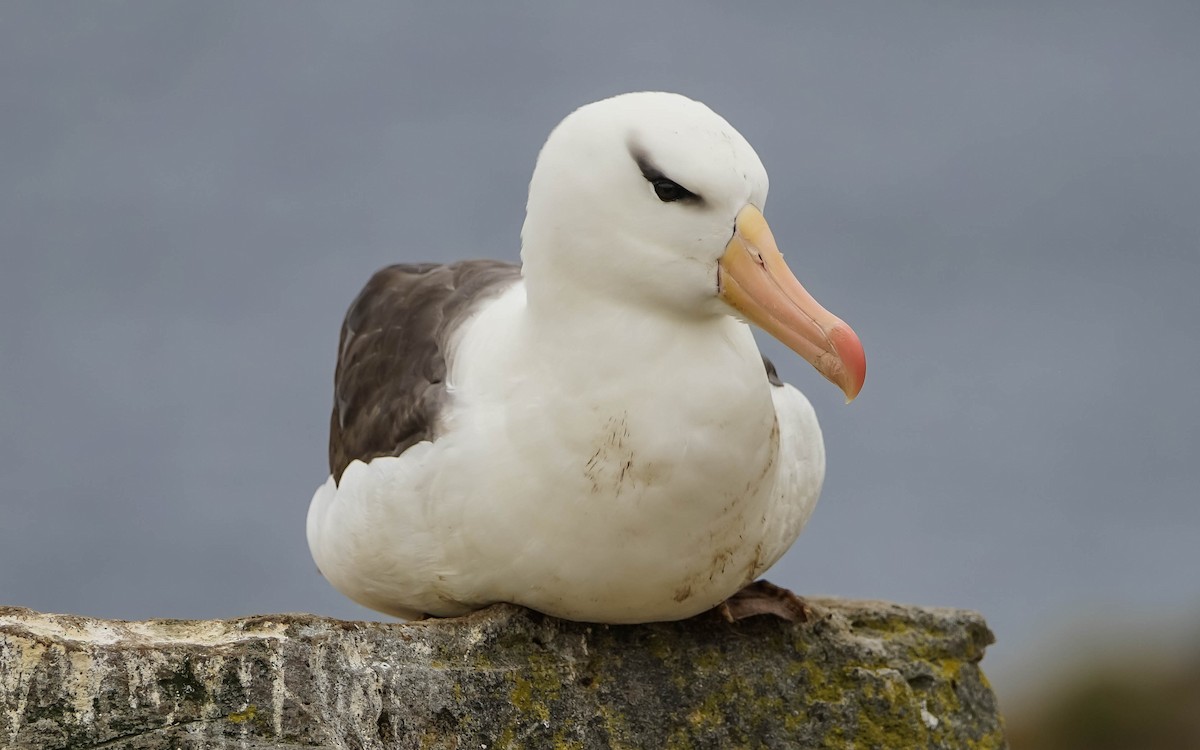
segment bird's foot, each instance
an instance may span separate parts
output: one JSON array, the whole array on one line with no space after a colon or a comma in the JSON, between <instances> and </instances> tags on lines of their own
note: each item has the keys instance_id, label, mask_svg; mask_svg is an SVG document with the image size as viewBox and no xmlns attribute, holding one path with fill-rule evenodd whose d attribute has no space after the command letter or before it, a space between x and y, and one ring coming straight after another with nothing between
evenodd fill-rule
<instances>
[{"instance_id":1,"label":"bird's foot","mask_svg":"<svg viewBox=\"0 0 1200 750\"><path fill-rule=\"evenodd\" d=\"M790 622L807 622L811 616L811 611L804 600L789 590L775 585L765 580L758 580L747 585L715 608L725 620L731 623L744 619L760 615L771 615Z\"/></svg>"}]
</instances>

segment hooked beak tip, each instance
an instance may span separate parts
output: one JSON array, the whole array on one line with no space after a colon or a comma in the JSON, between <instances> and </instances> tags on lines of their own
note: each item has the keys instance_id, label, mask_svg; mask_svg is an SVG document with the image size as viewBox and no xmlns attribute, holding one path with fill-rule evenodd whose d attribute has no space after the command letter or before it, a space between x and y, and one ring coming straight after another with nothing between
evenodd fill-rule
<instances>
[{"instance_id":1,"label":"hooked beak tip","mask_svg":"<svg viewBox=\"0 0 1200 750\"><path fill-rule=\"evenodd\" d=\"M857 335L847 324L840 322L826 332L830 342L833 346L841 365L836 378L831 378L844 392L847 404L853 401L860 392L865 381L866 371L865 352Z\"/></svg>"}]
</instances>

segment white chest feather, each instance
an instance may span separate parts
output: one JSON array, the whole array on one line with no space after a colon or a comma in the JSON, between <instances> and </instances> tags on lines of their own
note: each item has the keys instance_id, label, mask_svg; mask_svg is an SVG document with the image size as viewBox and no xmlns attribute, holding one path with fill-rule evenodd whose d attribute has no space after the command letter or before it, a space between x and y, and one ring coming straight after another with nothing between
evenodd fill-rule
<instances>
[{"instance_id":1,"label":"white chest feather","mask_svg":"<svg viewBox=\"0 0 1200 750\"><path fill-rule=\"evenodd\" d=\"M339 589L369 606L397 613L453 614L496 601L511 601L571 619L612 622L678 619L714 606L767 568L795 538L815 503L823 470L820 435L806 401L769 385L748 328L727 317L710 322L717 331L643 321L633 328L604 315L592 327L572 320L569 339L564 325L525 325L523 292L517 287L464 329L451 371L454 398L437 441L416 446L402 456L348 469L340 487L319 489L310 514L309 537L321 569ZM800 399L778 416L777 400Z\"/></svg>"}]
</instances>

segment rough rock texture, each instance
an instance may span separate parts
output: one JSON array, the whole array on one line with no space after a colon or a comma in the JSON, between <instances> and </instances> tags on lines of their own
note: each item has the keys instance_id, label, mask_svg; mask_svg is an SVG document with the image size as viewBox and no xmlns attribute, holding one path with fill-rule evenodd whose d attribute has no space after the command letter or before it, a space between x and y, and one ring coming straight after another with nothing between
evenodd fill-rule
<instances>
[{"instance_id":1,"label":"rough rock texture","mask_svg":"<svg viewBox=\"0 0 1200 750\"><path fill-rule=\"evenodd\" d=\"M682 622L636 626L603 626L564 622L511 606L498 606L461 619L399 624L347 622L302 615L267 615L227 621L104 621L0 607L0 747L9 748L600 748L996 748L1005 746L995 698L978 665L992 636L981 617L965 611L906 607L884 603L812 600L815 618L797 626L763 616L731 625L712 614Z\"/></svg>"}]
</instances>

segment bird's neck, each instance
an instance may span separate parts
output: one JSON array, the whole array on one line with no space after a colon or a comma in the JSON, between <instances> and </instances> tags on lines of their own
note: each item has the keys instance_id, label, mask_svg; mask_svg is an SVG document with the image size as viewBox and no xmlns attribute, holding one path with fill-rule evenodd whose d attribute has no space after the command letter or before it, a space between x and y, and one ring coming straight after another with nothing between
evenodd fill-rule
<instances>
[{"instance_id":1,"label":"bird's neck","mask_svg":"<svg viewBox=\"0 0 1200 750\"><path fill-rule=\"evenodd\" d=\"M634 236L623 235L614 229L563 235L563 226L546 222L527 222L523 235L521 256L528 303L535 314L546 319L572 314L581 319L601 315L614 320L635 316L645 319L653 317L667 320L669 326L679 323L716 325L730 311L717 301L717 265L715 257L711 262L702 262L673 247Z\"/></svg>"},{"instance_id":2,"label":"bird's neck","mask_svg":"<svg viewBox=\"0 0 1200 750\"><path fill-rule=\"evenodd\" d=\"M730 349L735 338L754 346L744 325L726 315L682 313L675 309L636 297L597 293L583 285L562 284L551 288L528 287L526 323L532 345L541 353L572 368L585 367L598 374L642 368L669 369L673 366L695 368L699 363L721 360L718 351Z\"/></svg>"},{"instance_id":3,"label":"bird's neck","mask_svg":"<svg viewBox=\"0 0 1200 750\"><path fill-rule=\"evenodd\" d=\"M706 420L734 424L752 415L755 421L769 420L773 414L767 382L759 352L747 325L727 315L685 315L596 295L582 294L552 306L541 306L551 298L529 297L524 317L524 359L546 376L541 386L549 389L542 398L571 402L573 406L603 412L623 404L642 402L647 412L668 418L698 419L702 411Z\"/></svg>"}]
</instances>

